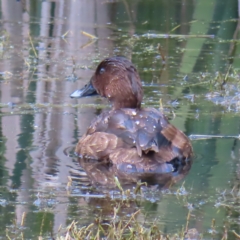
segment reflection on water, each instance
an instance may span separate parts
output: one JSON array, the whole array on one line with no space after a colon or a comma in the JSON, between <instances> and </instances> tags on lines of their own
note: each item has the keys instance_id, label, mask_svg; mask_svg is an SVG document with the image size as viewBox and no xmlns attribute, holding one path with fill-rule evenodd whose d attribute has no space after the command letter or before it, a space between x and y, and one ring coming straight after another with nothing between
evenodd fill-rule
<instances>
[{"instance_id":1,"label":"reflection on water","mask_svg":"<svg viewBox=\"0 0 240 240\"><path fill-rule=\"evenodd\" d=\"M124 163L126 162L116 164L104 163L100 162L92 161L88 159L79 159L80 166L82 167L88 178L92 186L107 188L116 188L117 184L116 181L116 177L122 187L127 188L131 188L135 186L139 182L144 182L149 185L157 185L161 188L166 188L181 180L189 171L191 167L192 161L188 160L184 165L179 167L177 171L167 173L163 173L162 170L156 167L156 171L153 170L145 171L140 168L140 170L135 167L129 168L129 163ZM148 163L150 168L151 165L150 160Z\"/></svg>"},{"instance_id":2,"label":"reflection on water","mask_svg":"<svg viewBox=\"0 0 240 240\"><path fill-rule=\"evenodd\" d=\"M56 233L60 225L64 226L72 221L81 219L80 223L86 224L102 211L106 218L111 218L112 211L111 207L115 204L114 193L106 190L97 191L91 188L89 180L72 152L77 140L85 131L91 120L108 102L98 97L75 100L68 96L74 90L81 87L87 82L98 62L108 56L117 55L125 55L133 61L139 70L143 81L145 94L144 105L158 107L160 97L171 122L188 134L208 134L239 135L239 117L238 108L229 108L206 97L209 91L219 90L221 77L211 84L218 71L225 76L230 62L233 70L229 77L239 76L239 62L240 50L232 39L239 39L237 1L206 0L198 1L134 1L73 1L27 1L1 0L0 55L0 179L1 186L0 197L0 236L4 239L8 227L10 237L16 226L24 225L22 231L25 237L50 236ZM189 204L193 206L193 215L189 226L205 234L210 227L212 218L216 218L217 227L227 222L228 229L234 229L238 232L238 210L234 209L232 214L221 204L224 200L215 196L238 188L239 174L239 141L231 139L211 139L204 141L194 141L195 162L184 183L179 183L166 192L149 189L141 199L133 199L130 205L123 210L123 216L141 208L143 213L137 217L139 221L156 220L165 232L179 231L185 223ZM160 43L167 61L164 65L157 47ZM72 176L73 186L67 190L68 176ZM238 88L235 84L228 93L235 94ZM91 39L80 31L94 35L98 39ZM219 228L220 236L224 229ZM165 38L164 34L173 34ZM25 213L24 224L21 222ZM207 37L214 34L215 38Z\"/></svg>"}]
</instances>

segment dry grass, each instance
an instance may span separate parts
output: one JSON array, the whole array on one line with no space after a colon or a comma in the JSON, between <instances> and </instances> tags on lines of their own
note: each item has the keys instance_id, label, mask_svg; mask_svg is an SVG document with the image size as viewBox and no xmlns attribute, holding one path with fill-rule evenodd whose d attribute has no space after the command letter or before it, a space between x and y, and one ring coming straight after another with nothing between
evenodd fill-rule
<instances>
[{"instance_id":1,"label":"dry grass","mask_svg":"<svg viewBox=\"0 0 240 240\"><path fill-rule=\"evenodd\" d=\"M96 219L94 223L88 224L90 225L80 227L77 222L74 221L66 228L65 233L61 234L60 233L56 240L95 239L110 239L121 240L125 239L132 240L148 240L157 239L162 240L185 239L201 239L201 237L198 233L196 229L187 229L189 218L186 224L186 229L184 228L177 233L170 235L164 234L159 228L156 223L151 224L149 227L144 224L137 221L136 216L141 212L139 210L132 214L128 221L124 221L122 220L116 221L116 213L122 208L120 207L115 210L113 219L107 223L103 223L101 219ZM188 219L190 215L188 214Z\"/></svg>"}]
</instances>

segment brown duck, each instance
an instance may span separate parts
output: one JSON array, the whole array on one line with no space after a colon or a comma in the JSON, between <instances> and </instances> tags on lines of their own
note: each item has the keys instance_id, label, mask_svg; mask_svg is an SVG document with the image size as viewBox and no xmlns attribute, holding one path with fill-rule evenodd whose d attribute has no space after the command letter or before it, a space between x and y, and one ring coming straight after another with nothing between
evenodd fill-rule
<instances>
[{"instance_id":1,"label":"brown duck","mask_svg":"<svg viewBox=\"0 0 240 240\"><path fill-rule=\"evenodd\" d=\"M168 174L176 175L186 168L189 170L191 165L190 161L193 154L191 143L185 134L169 123L165 116L159 111L153 108L141 108L141 103L143 96L142 84L138 73L132 63L124 57L112 57L104 60L99 64L89 83L83 89L78 90L71 94L71 97L82 97L91 95L96 93L108 99L112 105L112 109L104 111L93 120L87 131L78 142L75 151L78 156L82 159L86 159L97 160L97 162L107 162L114 166L115 170L119 171L123 174L135 174L146 177L149 173L152 177L155 174Z\"/></svg>"}]
</instances>

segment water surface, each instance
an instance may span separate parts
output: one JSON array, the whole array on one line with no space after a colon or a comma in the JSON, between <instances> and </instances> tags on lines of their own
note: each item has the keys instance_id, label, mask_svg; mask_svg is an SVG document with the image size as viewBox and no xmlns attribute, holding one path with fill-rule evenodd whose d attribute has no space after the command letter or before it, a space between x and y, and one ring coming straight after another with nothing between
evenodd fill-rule
<instances>
[{"instance_id":1,"label":"water surface","mask_svg":"<svg viewBox=\"0 0 240 240\"><path fill-rule=\"evenodd\" d=\"M89 0L27 1L2 0L0 18L0 131L0 237L6 240L6 235L12 238L23 236L27 239L34 239L40 236L49 238L57 233L60 225L66 226L74 220L78 221L80 226L88 224L101 213L104 219L112 219L113 207L121 201L122 195L111 190L93 188L87 178L73 153L74 147L78 140L85 132L91 120L109 105L107 101L98 97L76 100L69 97L72 91L83 86L90 78L98 63L106 57L114 55L123 55L132 60L139 71L144 87L144 106L158 107L161 98L165 113L173 124L189 135L204 134L237 136L239 132L239 67L240 59L238 6L235 0L168 1L164 0L98 1ZM119 217L125 217L141 208L138 220L150 224L155 221L164 233L172 234L181 231L191 210L189 228L194 228L206 238L222 238L225 225L229 235L233 240L232 229L239 233L239 209L230 206L238 205L239 173L239 140L231 138L213 139L193 140L193 145L195 156L192 168L188 175L181 181L167 190L148 189L142 196L132 197L129 204L123 207ZM98 39L91 39L81 31L94 35ZM72 186L69 188L69 175L73 181ZM216 221L214 232L212 225L213 217Z\"/></svg>"}]
</instances>

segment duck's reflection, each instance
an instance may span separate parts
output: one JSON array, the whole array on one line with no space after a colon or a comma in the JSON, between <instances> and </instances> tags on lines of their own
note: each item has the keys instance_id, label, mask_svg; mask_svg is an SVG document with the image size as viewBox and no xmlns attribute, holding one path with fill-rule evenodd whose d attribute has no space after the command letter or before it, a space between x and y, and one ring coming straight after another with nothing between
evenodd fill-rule
<instances>
[{"instance_id":1,"label":"duck's reflection","mask_svg":"<svg viewBox=\"0 0 240 240\"><path fill-rule=\"evenodd\" d=\"M133 186L136 186L136 183L141 182L145 182L149 185L157 185L161 188L166 188L179 181L185 177L188 173L190 169L192 164L192 160L186 161L185 165L181 165L176 171L167 172L163 173L161 168L156 167L154 171L153 170L143 169L142 166L134 166L126 163L114 164L107 162L101 162L87 159L83 158L79 158L80 165L86 173L87 177L89 180L92 186L98 187L100 186L104 188L116 188L116 176L121 185L125 188ZM149 167L149 161L148 164Z\"/></svg>"}]
</instances>

